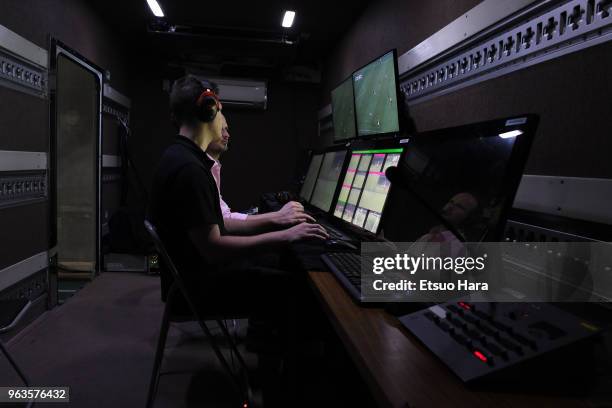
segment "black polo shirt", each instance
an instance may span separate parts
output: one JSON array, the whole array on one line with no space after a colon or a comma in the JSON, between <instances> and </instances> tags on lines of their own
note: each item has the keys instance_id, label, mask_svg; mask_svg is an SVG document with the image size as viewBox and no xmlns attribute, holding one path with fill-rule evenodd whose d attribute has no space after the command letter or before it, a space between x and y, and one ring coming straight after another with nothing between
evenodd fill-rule
<instances>
[{"instance_id":1,"label":"black polo shirt","mask_svg":"<svg viewBox=\"0 0 612 408\"><path fill-rule=\"evenodd\" d=\"M210 170L214 162L201 148L192 141L182 136L177 136L163 154L156 170L152 186L148 217L156 227L161 238L171 258L188 286L205 284L205 279L218 271L218 266L207 262L199 253L187 233L193 228L217 224L222 234L226 234L220 206L218 189ZM162 291L164 298L172 281L171 276L162 270Z\"/></svg>"}]
</instances>

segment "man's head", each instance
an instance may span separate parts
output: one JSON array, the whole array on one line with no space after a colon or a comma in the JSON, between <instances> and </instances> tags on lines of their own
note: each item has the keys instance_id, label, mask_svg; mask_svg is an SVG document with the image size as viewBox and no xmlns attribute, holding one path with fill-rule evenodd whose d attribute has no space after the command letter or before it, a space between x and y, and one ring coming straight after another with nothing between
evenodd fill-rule
<instances>
[{"instance_id":1,"label":"man's head","mask_svg":"<svg viewBox=\"0 0 612 408\"><path fill-rule=\"evenodd\" d=\"M455 226L461 226L472 215L473 215L478 208L479 204L477 199L471 194L466 192L455 194L442 209L442 217Z\"/></svg>"},{"instance_id":2,"label":"man's head","mask_svg":"<svg viewBox=\"0 0 612 408\"><path fill-rule=\"evenodd\" d=\"M194 135L197 138L211 142L221 139L222 117L219 113L220 108L220 104L214 91L215 87L207 81L203 81L193 76L189 75L174 81L170 95L170 103L171 117L173 122L176 127L182 130L187 129L191 131Z\"/></svg>"},{"instance_id":3,"label":"man's head","mask_svg":"<svg viewBox=\"0 0 612 408\"><path fill-rule=\"evenodd\" d=\"M229 129L225 115L220 112L222 127L222 135L221 139L211 142L206 149L207 153L217 160L219 159L221 155L227 151L229 146L229 137L230 139Z\"/></svg>"}]
</instances>

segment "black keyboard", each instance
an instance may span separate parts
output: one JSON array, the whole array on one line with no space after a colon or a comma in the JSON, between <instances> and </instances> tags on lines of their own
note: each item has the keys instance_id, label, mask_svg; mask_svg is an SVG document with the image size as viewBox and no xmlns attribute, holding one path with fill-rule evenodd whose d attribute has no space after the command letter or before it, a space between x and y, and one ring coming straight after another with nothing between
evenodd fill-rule
<instances>
[{"instance_id":1,"label":"black keyboard","mask_svg":"<svg viewBox=\"0 0 612 408\"><path fill-rule=\"evenodd\" d=\"M342 232L325 222L321 222L320 224L325 228L329 235L331 240L352 241L350 240L352 239Z\"/></svg>"},{"instance_id":2,"label":"black keyboard","mask_svg":"<svg viewBox=\"0 0 612 408\"><path fill-rule=\"evenodd\" d=\"M321 257L323 261L351 296L356 302L361 302L361 257L359 254L347 252L334 252L323 254Z\"/></svg>"},{"instance_id":3,"label":"black keyboard","mask_svg":"<svg viewBox=\"0 0 612 408\"><path fill-rule=\"evenodd\" d=\"M344 234L333 228L328 226L324 226L327 231L331 239L340 240L348 240L348 237Z\"/></svg>"}]
</instances>

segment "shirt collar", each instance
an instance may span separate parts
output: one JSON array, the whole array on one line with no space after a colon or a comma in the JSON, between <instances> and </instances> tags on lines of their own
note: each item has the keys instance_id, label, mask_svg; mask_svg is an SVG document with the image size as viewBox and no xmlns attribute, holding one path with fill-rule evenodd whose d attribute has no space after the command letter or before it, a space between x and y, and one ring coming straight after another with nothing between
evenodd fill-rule
<instances>
[{"instance_id":1,"label":"shirt collar","mask_svg":"<svg viewBox=\"0 0 612 408\"><path fill-rule=\"evenodd\" d=\"M205 152L192 140L186 137L181 135L177 135L174 142L182 145L192 152L198 158L206 165L210 168L215 164L215 160L213 159Z\"/></svg>"},{"instance_id":2,"label":"shirt collar","mask_svg":"<svg viewBox=\"0 0 612 408\"><path fill-rule=\"evenodd\" d=\"M220 161L217 160L213 158L210 154L206 153L206 156L211 160L214 162L213 166L221 167L221 165Z\"/></svg>"}]
</instances>

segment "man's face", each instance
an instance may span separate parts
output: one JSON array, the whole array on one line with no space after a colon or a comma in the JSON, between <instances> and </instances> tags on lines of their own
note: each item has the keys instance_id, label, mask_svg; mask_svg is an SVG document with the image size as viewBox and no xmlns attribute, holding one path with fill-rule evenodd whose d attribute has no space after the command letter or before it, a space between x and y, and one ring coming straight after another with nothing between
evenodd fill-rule
<instances>
[{"instance_id":1,"label":"man's face","mask_svg":"<svg viewBox=\"0 0 612 408\"><path fill-rule=\"evenodd\" d=\"M478 203L475 197L468 193L459 193L452 197L442 210L442 217L452 224L457 226L462 224L477 207Z\"/></svg>"},{"instance_id":2,"label":"man's face","mask_svg":"<svg viewBox=\"0 0 612 408\"><path fill-rule=\"evenodd\" d=\"M219 120L220 132L220 138L214 139L209 145L207 149L208 152L216 155L220 155L228 150L229 139L230 135L229 134L227 122L225 117L222 112L218 112L216 120Z\"/></svg>"}]
</instances>

